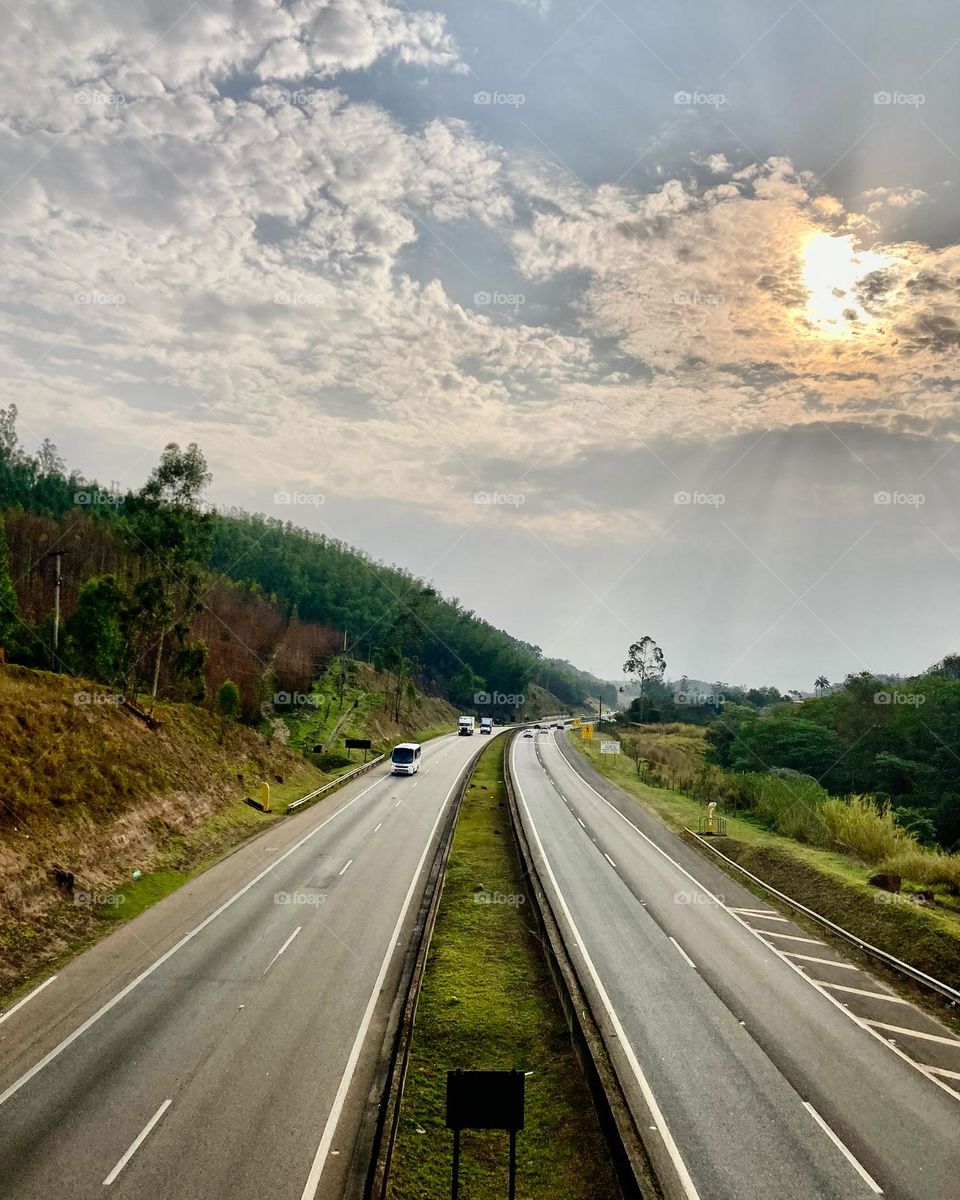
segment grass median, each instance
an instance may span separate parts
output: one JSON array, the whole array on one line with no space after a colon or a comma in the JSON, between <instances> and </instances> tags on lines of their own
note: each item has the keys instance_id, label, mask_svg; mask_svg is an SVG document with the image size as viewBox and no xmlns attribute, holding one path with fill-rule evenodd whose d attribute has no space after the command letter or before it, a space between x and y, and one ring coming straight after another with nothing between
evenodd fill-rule
<instances>
[{"instance_id":1,"label":"grass median","mask_svg":"<svg viewBox=\"0 0 960 1200\"><path fill-rule=\"evenodd\" d=\"M518 1136L517 1200L611 1200L619 1194L605 1144L573 1049L537 934L511 832L503 779L504 737L498 737L482 754L463 803L443 885L443 893L420 996L392 1166L390 1193L392 1200L437 1200L449 1196L452 1138L444 1123L446 1074L450 1068L527 1070L525 1128ZM461 1200L473 1200L507 1194L507 1133L467 1131L462 1137Z\"/></svg>"}]
</instances>

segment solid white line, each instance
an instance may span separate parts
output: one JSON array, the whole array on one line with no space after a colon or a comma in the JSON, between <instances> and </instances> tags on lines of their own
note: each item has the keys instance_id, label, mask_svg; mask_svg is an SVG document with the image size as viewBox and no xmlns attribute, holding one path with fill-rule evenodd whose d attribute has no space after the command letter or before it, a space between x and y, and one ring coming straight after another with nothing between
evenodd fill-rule
<instances>
[{"instance_id":1,"label":"solid white line","mask_svg":"<svg viewBox=\"0 0 960 1200\"><path fill-rule=\"evenodd\" d=\"M265 975L270 968L285 951L301 930L303 926L298 926L291 934L274 956L266 968L263 973Z\"/></svg>"},{"instance_id":2,"label":"solid white line","mask_svg":"<svg viewBox=\"0 0 960 1200\"><path fill-rule=\"evenodd\" d=\"M804 1106L821 1128L876 1195L882 1195L883 1191L876 1182L809 1102L803 1101Z\"/></svg>"},{"instance_id":3,"label":"solid white line","mask_svg":"<svg viewBox=\"0 0 960 1200\"><path fill-rule=\"evenodd\" d=\"M110 1173L103 1181L103 1186L110 1186L115 1180L160 1119L171 1103L172 1099L167 1099L161 1105L153 1116L121 1158Z\"/></svg>"},{"instance_id":4,"label":"solid white line","mask_svg":"<svg viewBox=\"0 0 960 1200\"><path fill-rule=\"evenodd\" d=\"M782 933L772 930L763 929L759 931L764 937L774 937L814 945L826 945L822 940L793 935Z\"/></svg>"},{"instance_id":5,"label":"solid white line","mask_svg":"<svg viewBox=\"0 0 960 1200\"><path fill-rule=\"evenodd\" d=\"M830 960L801 953L786 951L780 951L775 947L769 947L775 951L787 957L843 969L856 971L860 969L855 966L838 960ZM823 981L816 981L808 976L810 983L820 983Z\"/></svg>"},{"instance_id":6,"label":"solid white line","mask_svg":"<svg viewBox=\"0 0 960 1200\"><path fill-rule=\"evenodd\" d=\"M343 868L338 872L338 877L342 877L352 864L353 860L352 859L347 861Z\"/></svg>"},{"instance_id":7,"label":"solid white line","mask_svg":"<svg viewBox=\"0 0 960 1200\"><path fill-rule=\"evenodd\" d=\"M616 869L616 864L608 854L605 851L603 855L608 862L612 867Z\"/></svg>"},{"instance_id":8,"label":"solid white line","mask_svg":"<svg viewBox=\"0 0 960 1200\"><path fill-rule=\"evenodd\" d=\"M551 881L558 900L597 992L645 1100L678 1176L680 1184L688 1200L699 1200L699 1195L660 1108L593 962L585 947L584 942L563 896L531 814L515 771L514 780L518 796L526 813L528 826L537 846L544 867Z\"/></svg>"},{"instance_id":9,"label":"solid white line","mask_svg":"<svg viewBox=\"0 0 960 1200\"><path fill-rule=\"evenodd\" d=\"M898 1004L907 1005L907 1001L899 997L889 993L867 990L818 980L817 982L823 986L847 993L856 994L872 998L876 998Z\"/></svg>"},{"instance_id":10,"label":"solid white line","mask_svg":"<svg viewBox=\"0 0 960 1200\"><path fill-rule=\"evenodd\" d=\"M36 988L21 999L7 1011L0 1016L0 1025L37 995L56 979L56 974L48 978Z\"/></svg>"},{"instance_id":11,"label":"solid white line","mask_svg":"<svg viewBox=\"0 0 960 1200\"><path fill-rule=\"evenodd\" d=\"M926 1072L932 1072L950 1078L960 1080L960 1072L953 1071L947 1069L926 1064L919 1064L922 1070Z\"/></svg>"},{"instance_id":12,"label":"solid white line","mask_svg":"<svg viewBox=\"0 0 960 1200\"><path fill-rule=\"evenodd\" d=\"M668 935L670 940L691 968L696 969L695 963L684 950L682 946L678 943L674 937Z\"/></svg>"},{"instance_id":13,"label":"solid white line","mask_svg":"<svg viewBox=\"0 0 960 1200\"><path fill-rule=\"evenodd\" d=\"M0 1097L0 1107L19 1090L161 966L286 859L376 786L391 778L386 775L374 782L308 833L216 909L107 1002L7 1089Z\"/></svg>"},{"instance_id":14,"label":"solid white line","mask_svg":"<svg viewBox=\"0 0 960 1200\"><path fill-rule=\"evenodd\" d=\"M403 925L439 824L446 812L448 804L460 778L460 774L448 792L428 837L392 934L387 943L387 949L365 1010L328 1117L300 1200L311 1200L315 1197L330 1148L374 1013Z\"/></svg>"},{"instance_id":15,"label":"solid white line","mask_svg":"<svg viewBox=\"0 0 960 1200\"><path fill-rule=\"evenodd\" d=\"M897 1026L873 1020L864 1019L865 1023L873 1027L938 1043L953 1046L960 1046L960 1039L945 1037L909 1028Z\"/></svg>"},{"instance_id":16,"label":"solid white line","mask_svg":"<svg viewBox=\"0 0 960 1200\"><path fill-rule=\"evenodd\" d=\"M731 908L731 911L739 913L746 916L766 919L778 922L789 923L788 919L772 912L739 908Z\"/></svg>"},{"instance_id":17,"label":"solid white line","mask_svg":"<svg viewBox=\"0 0 960 1200\"><path fill-rule=\"evenodd\" d=\"M816 958L806 955L782 950L763 939L760 931L756 930L724 903L621 812L579 773L556 746L557 751L565 767L582 786L589 790L626 824L655 850L716 903L719 907L773 953L832 1004L844 1015L911 1067L918 1071L942 1090L960 1101L960 1092L923 1071L918 1063L883 1036L805 973L803 969L789 960L793 958L819 962L855 971L860 969L851 964Z\"/></svg>"}]
</instances>

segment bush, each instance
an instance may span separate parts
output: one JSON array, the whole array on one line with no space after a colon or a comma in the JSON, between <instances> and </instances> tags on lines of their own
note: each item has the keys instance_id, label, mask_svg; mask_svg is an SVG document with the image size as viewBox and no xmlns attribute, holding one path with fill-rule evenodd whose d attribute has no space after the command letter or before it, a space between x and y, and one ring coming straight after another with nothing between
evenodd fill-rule
<instances>
[{"instance_id":1,"label":"bush","mask_svg":"<svg viewBox=\"0 0 960 1200\"><path fill-rule=\"evenodd\" d=\"M315 755L314 760L319 769L325 772L329 772L350 764L351 760L339 751L331 751Z\"/></svg>"},{"instance_id":2,"label":"bush","mask_svg":"<svg viewBox=\"0 0 960 1200\"><path fill-rule=\"evenodd\" d=\"M878 864L908 849L917 850L916 842L910 833L899 826L889 805L878 806L870 796L853 795L845 799L831 797L826 800L821 810L824 823L833 847L845 850L868 864Z\"/></svg>"}]
</instances>

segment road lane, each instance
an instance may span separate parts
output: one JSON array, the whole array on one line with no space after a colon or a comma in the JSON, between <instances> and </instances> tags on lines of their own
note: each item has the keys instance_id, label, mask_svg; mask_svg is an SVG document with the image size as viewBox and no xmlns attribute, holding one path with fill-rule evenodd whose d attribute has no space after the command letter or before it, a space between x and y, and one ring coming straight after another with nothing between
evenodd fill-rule
<instances>
[{"instance_id":1,"label":"road lane","mask_svg":"<svg viewBox=\"0 0 960 1200\"><path fill-rule=\"evenodd\" d=\"M83 955L35 1002L45 1009L25 1007L5 1025L0 1083L7 1090L102 1009L111 1007L0 1105L0 1170L4 1196L35 1200L61 1188L80 1198L104 1194L104 1181L166 1100L171 1102L108 1188L112 1195L278 1197L299 1200L313 1167L319 1197L341 1195L399 967L423 872L459 775L488 739L452 737L427 744L423 757L430 776L393 777L382 767L314 810L266 831L259 840L274 849L266 856L252 844L242 850L243 889L222 899L221 873L235 883L238 865L230 858L199 879L190 905L177 893L130 924L144 923L147 944L159 945L167 905L178 934L160 953L170 955L123 996L143 971L117 969L109 939L92 950L110 983L124 982L106 999ZM326 1129L331 1153L316 1171L313 1164Z\"/></svg>"},{"instance_id":2,"label":"road lane","mask_svg":"<svg viewBox=\"0 0 960 1200\"><path fill-rule=\"evenodd\" d=\"M695 1180L707 1173L709 1196L777 1195L777 1169L797 1156L799 1173L786 1195L857 1195L867 1185L842 1154L824 1162L822 1121L888 1195L943 1200L956 1195L960 1104L862 1028L685 874L647 842L585 784L550 737L517 741L514 758L519 783L530 796L531 814L586 945L595 957L642 1064L650 1066L665 1113ZM757 908L757 899L722 876L729 904ZM691 1092L687 1077L692 1069L700 1075L701 1093ZM719 1145L701 1132L704 1125L722 1133ZM804 1170L803 1162L827 1173L826 1182Z\"/></svg>"}]
</instances>

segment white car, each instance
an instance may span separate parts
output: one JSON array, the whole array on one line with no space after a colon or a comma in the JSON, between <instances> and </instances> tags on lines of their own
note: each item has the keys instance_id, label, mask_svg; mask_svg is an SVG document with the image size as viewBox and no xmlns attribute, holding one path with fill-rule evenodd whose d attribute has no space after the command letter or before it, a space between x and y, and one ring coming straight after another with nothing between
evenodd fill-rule
<instances>
[{"instance_id":1,"label":"white car","mask_svg":"<svg viewBox=\"0 0 960 1200\"><path fill-rule=\"evenodd\" d=\"M531 740L534 736L533 731L528 729L529 730L525 730L522 736L525 738L530 738Z\"/></svg>"}]
</instances>

